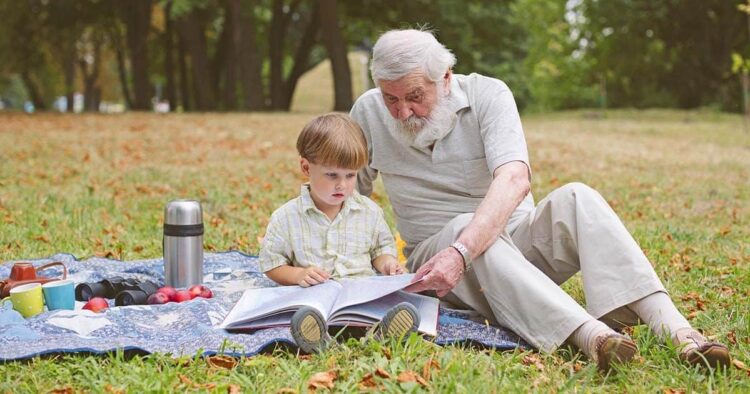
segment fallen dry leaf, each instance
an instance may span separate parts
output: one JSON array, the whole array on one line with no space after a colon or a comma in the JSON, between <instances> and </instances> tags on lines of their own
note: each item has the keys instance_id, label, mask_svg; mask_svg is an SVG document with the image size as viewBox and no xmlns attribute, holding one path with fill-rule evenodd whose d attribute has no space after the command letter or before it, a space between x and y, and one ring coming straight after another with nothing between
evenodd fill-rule
<instances>
[{"instance_id":1,"label":"fallen dry leaf","mask_svg":"<svg viewBox=\"0 0 750 394\"><path fill-rule=\"evenodd\" d=\"M360 390L365 390L374 389L378 387L378 384L375 380L373 373L368 373L363 376L358 385Z\"/></svg>"},{"instance_id":2,"label":"fallen dry leaf","mask_svg":"<svg viewBox=\"0 0 750 394\"><path fill-rule=\"evenodd\" d=\"M737 341L736 338L736 334L734 330L727 332L727 340L730 344L735 345L736 345Z\"/></svg>"},{"instance_id":3,"label":"fallen dry leaf","mask_svg":"<svg viewBox=\"0 0 750 394\"><path fill-rule=\"evenodd\" d=\"M227 393L230 394L237 394L241 393L241 389L239 385L231 384L227 387Z\"/></svg>"},{"instance_id":4,"label":"fallen dry leaf","mask_svg":"<svg viewBox=\"0 0 750 394\"><path fill-rule=\"evenodd\" d=\"M427 382L420 375L413 371L408 370L400 373L397 378L397 381L402 383L405 382L416 382L425 387L429 386Z\"/></svg>"},{"instance_id":5,"label":"fallen dry leaf","mask_svg":"<svg viewBox=\"0 0 750 394\"><path fill-rule=\"evenodd\" d=\"M33 237L34 240L41 241L45 243L49 243L50 241L49 237L45 235L41 235Z\"/></svg>"},{"instance_id":6,"label":"fallen dry leaf","mask_svg":"<svg viewBox=\"0 0 750 394\"><path fill-rule=\"evenodd\" d=\"M198 389L202 389L209 390L215 388L217 385L213 383L202 384L194 382L191 379L184 375L181 374L177 376L183 384L190 387Z\"/></svg>"},{"instance_id":7,"label":"fallen dry leaf","mask_svg":"<svg viewBox=\"0 0 750 394\"><path fill-rule=\"evenodd\" d=\"M685 389L666 388L664 388L663 391L664 394L685 394Z\"/></svg>"},{"instance_id":8,"label":"fallen dry leaf","mask_svg":"<svg viewBox=\"0 0 750 394\"><path fill-rule=\"evenodd\" d=\"M324 388L333 389L334 385L333 381L337 378L338 374L337 374L336 370L330 370L326 372L320 372L315 374L309 379L308 384L308 388L312 390L317 389Z\"/></svg>"},{"instance_id":9,"label":"fallen dry leaf","mask_svg":"<svg viewBox=\"0 0 750 394\"><path fill-rule=\"evenodd\" d=\"M749 378L750 376L750 368L749 368L741 361L737 359L733 359L732 361L732 365L736 368L740 370L745 371L747 374Z\"/></svg>"},{"instance_id":10,"label":"fallen dry leaf","mask_svg":"<svg viewBox=\"0 0 750 394\"><path fill-rule=\"evenodd\" d=\"M538 354L535 354L531 353L533 354L528 354L523 357L522 362L525 365L534 365L536 369L540 371L544 371L545 368L543 363L541 361Z\"/></svg>"},{"instance_id":11,"label":"fallen dry leaf","mask_svg":"<svg viewBox=\"0 0 750 394\"><path fill-rule=\"evenodd\" d=\"M431 378L432 373L432 369L434 369L439 372L440 370L440 366L437 360L434 359L434 356L430 356L430 358L428 359L423 367L422 374L422 376L425 380L429 381Z\"/></svg>"},{"instance_id":12,"label":"fallen dry leaf","mask_svg":"<svg viewBox=\"0 0 750 394\"><path fill-rule=\"evenodd\" d=\"M297 394L298 392L297 390L290 388L282 388L277 391L277 394Z\"/></svg>"},{"instance_id":13,"label":"fallen dry leaf","mask_svg":"<svg viewBox=\"0 0 750 394\"><path fill-rule=\"evenodd\" d=\"M74 393L74 392L73 388L68 386L68 387L61 388L57 388L53 389L50 393L59 394L70 394Z\"/></svg>"},{"instance_id":14,"label":"fallen dry leaf","mask_svg":"<svg viewBox=\"0 0 750 394\"><path fill-rule=\"evenodd\" d=\"M215 356L210 356L205 359L208 365L215 368L232 369L236 367L239 362L233 357L228 356L224 355L213 355Z\"/></svg>"},{"instance_id":15,"label":"fallen dry leaf","mask_svg":"<svg viewBox=\"0 0 750 394\"><path fill-rule=\"evenodd\" d=\"M377 368L374 374L382 378L389 379L391 378L391 376L388 372L381 368Z\"/></svg>"},{"instance_id":16,"label":"fallen dry leaf","mask_svg":"<svg viewBox=\"0 0 750 394\"><path fill-rule=\"evenodd\" d=\"M107 384L106 386L105 384L104 390L109 393L116 394L121 394L125 392L124 390L117 388L116 388L109 384Z\"/></svg>"}]
</instances>

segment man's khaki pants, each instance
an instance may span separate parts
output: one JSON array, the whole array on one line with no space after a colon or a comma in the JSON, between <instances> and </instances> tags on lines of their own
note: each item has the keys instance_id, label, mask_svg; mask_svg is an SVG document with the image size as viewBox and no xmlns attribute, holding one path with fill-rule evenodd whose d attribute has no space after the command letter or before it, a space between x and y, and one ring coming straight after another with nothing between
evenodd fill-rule
<instances>
[{"instance_id":1,"label":"man's khaki pants","mask_svg":"<svg viewBox=\"0 0 750 394\"><path fill-rule=\"evenodd\" d=\"M572 183L557 189L539 203L529 216L509 234L504 232L494 244L473 262L472 267L444 300L459 307L468 307L477 311L490 321L511 329L541 351L550 352L559 346L585 321L596 318L608 324L631 325L637 322L637 317L626 305L656 292L665 290L648 260L620 220L599 193L587 186L579 183ZM474 214L462 214L453 219L438 233L420 243L409 257L409 266L413 273L431 257L454 242ZM580 270L586 302L586 310L558 286Z\"/></svg>"}]
</instances>

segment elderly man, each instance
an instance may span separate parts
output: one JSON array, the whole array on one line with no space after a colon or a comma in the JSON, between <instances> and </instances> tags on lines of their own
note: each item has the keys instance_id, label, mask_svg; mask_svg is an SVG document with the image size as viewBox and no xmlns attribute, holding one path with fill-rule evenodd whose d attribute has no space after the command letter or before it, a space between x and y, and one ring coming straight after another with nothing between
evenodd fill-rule
<instances>
[{"instance_id":1,"label":"elderly man","mask_svg":"<svg viewBox=\"0 0 750 394\"><path fill-rule=\"evenodd\" d=\"M512 93L502 81L476 74L453 75L454 55L425 30L393 30L382 35L374 46L371 73L377 87L360 96L350 114L361 126L368 142L370 162L359 174L359 191L370 196L374 179L380 173L397 218L397 226L407 246L408 265L423 281L412 286L414 291L434 290L445 302L475 310L491 321L509 327L541 351L550 352L566 341L578 347L604 371L614 363L630 361L637 350L634 341L609 327L645 323L657 334L681 347L679 357L692 364L727 365L730 359L726 346L708 341L688 323L673 304L646 257L611 208L597 192L583 184L568 184L554 191L535 206L530 190L531 173L523 129ZM585 310L558 286L580 270L586 301Z\"/></svg>"}]
</instances>

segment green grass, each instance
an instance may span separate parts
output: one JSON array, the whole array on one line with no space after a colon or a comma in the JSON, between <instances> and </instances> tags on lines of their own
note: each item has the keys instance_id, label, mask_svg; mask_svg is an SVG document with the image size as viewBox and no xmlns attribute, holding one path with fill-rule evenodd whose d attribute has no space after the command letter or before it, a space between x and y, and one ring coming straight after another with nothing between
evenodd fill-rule
<instances>
[{"instance_id":1,"label":"green grass","mask_svg":"<svg viewBox=\"0 0 750 394\"><path fill-rule=\"evenodd\" d=\"M64 251L82 258L98 255L128 260L161 256L161 227L164 203L175 198L197 198L203 202L207 227L205 246L210 250L235 249L255 254L271 211L297 194L301 182L294 147L295 136L312 114L289 114L77 115L0 115L0 261L41 257ZM729 345L734 358L750 365L750 285L750 134L743 131L740 117L711 113L664 111L614 111L603 114L579 111L524 117L534 176L532 189L537 200L566 182L582 181L599 190L612 205L651 260L680 309L708 335ZM213 368L202 358L176 360L164 355L125 357L72 355L0 364L0 392L34 392L68 388L78 391L226 391L232 384L245 391L275 392L283 388L305 391L312 374L335 370L334 391L356 391L365 375L381 367L391 378L374 377L380 389L389 391L486 392L524 391L659 392L665 391L750 392L749 373L734 367L715 376L692 370L676 361L674 349L660 343L642 326L632 332L641 350L636 362L609 376L602 376L586 360L566 349L551 355L436 346L413 336L405 345L352 340L326 353L308 358L286 351L240 360L234 369ZM426 388L415 382L399 382L396 376L408 370L420 374L434 360ZM583 300L579 278L575 277L564 286L576 299ZM375 200L389 206L381 187Z\"/></svg>"}]
</instances>

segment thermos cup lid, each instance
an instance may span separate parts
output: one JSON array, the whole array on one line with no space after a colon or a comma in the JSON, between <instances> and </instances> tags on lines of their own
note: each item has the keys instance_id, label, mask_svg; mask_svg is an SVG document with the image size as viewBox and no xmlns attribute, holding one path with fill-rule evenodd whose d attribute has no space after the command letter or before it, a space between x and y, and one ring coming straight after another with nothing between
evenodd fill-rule
<instances>
[{"instance_id":1,"label":"thermos cup lid","mask_svg":"<svg viewBox=\"0 0 750 394\"><path fill-rule=\"evenodd\" d=\"M165 224L172 225L195 225L202 224L202 210L199 202L194 200L173 200L168 203L165 208Z\"/></svg>"}]
</instances>

